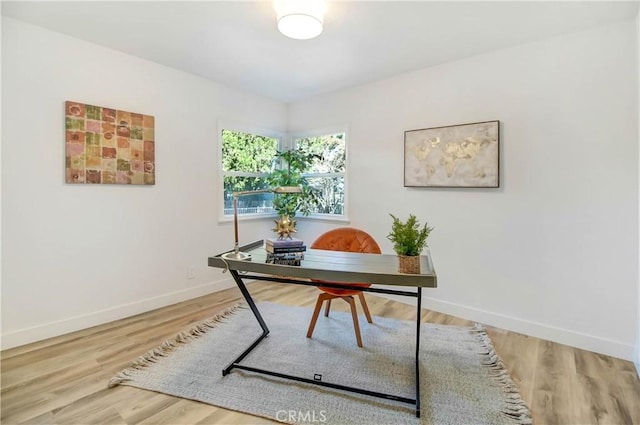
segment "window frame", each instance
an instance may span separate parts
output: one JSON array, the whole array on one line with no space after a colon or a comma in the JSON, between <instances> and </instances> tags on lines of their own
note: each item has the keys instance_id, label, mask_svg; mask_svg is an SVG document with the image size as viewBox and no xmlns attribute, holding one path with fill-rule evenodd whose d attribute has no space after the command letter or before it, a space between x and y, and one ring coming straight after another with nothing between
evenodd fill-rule
<instances>
[{"instance_id":1,"label":"window frame","mask_svg":"<svg viewBox=\"0 0 640 425\"><path fill-rule=\"evenodd\" d=\"M229 222L234 220L233 214L225 215L224 198L224 180L226 176L249 177L266 177L268 173L239 172L235 171L232 172L224 171L222 158L223 154L223 144L222 131L226 130L250 134L277 139L278 143L277 149L280 150L286 148L286 134L280 131L244 124L225 121L219 121L216 136L218 141L217 146L218 159L217 163L218 173L218 193L217 202L219 203L218 210L218 222ZM276 217L275 211L272 213L264 213L246 214L238 215L238 220L251 220Z\"/></svg>"},{"instance_id":2,"label":"window frame","mask_svg":"<svg viewBox=\"0 0 640 425\"><path fill-rule=\"evenodd\" d=\"M305 173L304 177L344 177L344 198L343 215L314 213L307 216L295 216L301 218L319 221L349 223L348 210L349 201L348 178L350 166L349 151L349 129L347 125L342 125L326 127L310 130L299 131L288 133L272 129L237 122L219 121L216 134L218 158L217 162L218 176L218 194L217 198L218 222L222 223L233 221L233 214L225 215L224 206L224 178L228 176L249 177L265 177L268 173L236 172L224 172L222 158L223 147L222 130L228 130L278 139L278 150L295 149L297 139L323 136L333 134L344 133L346 161L345 159L345 173ZM276 217L276 211L268 213L243 214L238 216L238 220L256 220Z\"/></svg>"},{"instance_id":3,"label":"window frame","mask_svg":"<svg viewBox=\"0 0 640 425\"><path fill-rule=\"evenodd\" d=\"M345 145L345 173L308 173L302 174L306 177L343 177L344 181L344 197L343 214L331 214L313 213L307 216L302 217L319 221L342 222L350 222L348 214L348 199L349 193L348 186L348 178L350 166L349 145L349 130L348 125L338 125L334 126L324 127L311 130L305 130L291 133L287 135L286 149L296 149L296 140L305 138L318 137L334 134L343 133Z\"/></svg>"}]
</instances>

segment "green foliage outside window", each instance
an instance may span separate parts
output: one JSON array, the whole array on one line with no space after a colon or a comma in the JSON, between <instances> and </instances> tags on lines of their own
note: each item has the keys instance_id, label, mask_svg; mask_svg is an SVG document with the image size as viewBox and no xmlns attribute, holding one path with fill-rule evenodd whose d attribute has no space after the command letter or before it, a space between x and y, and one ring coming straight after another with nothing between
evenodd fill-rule
<instances>
[{"instance_id":1,"label":"green foliage outside window","mask_svg":"<svg viewBox=\"0 0 640 425\"><path fill-rule=\"evenodd\" d=\"M278 146L278 139L237 131L224 129L222 133L222 154L221 158L223 174L224 194L224 211L226 215L232 214L233 192L254 190L268 188L269 184L266 180L266 175L271 169L274 156L277 152ZM239 197L239 214L255 214L272 212L271 202L272 194L257 194Z\"/></svg>"},{"instance_id":2,"label":"green foliage outside window","mask_svg":"<svg viewBox=\"0 0 640 425\"><path fill-rule=\"evenodd\" d=\"M316 200L309 210L314 213L338 215L344 214L344 175L346 168L345 133L339 133L322 136L305 138L296 140L296 146L314 156L313 162L306 171L309 185L314 191L316 195Z\"/></svg>"},{"instance_id":3,"label":"green foliage outside window","mask_svg":"<svg viewBox=\"0 0 640 425\"><path fill-rule=\"evenodd\" d=\"M222 130L222 167L224 172L259 173L267 173L271 170L273 159L277 152L278 146L278 139L241 132L228 130ZM225 188L229 188L230 192L236 191L251 190L259 189L265 187L263 181L254 177L248 178L245 176L227 176L225 179Z\"/></svg>"},{"instance_id":4,"label":"green foliage outside window","mask_svg":"<svg viewBox=\"0 0 640 425\"><path fill-rule=\"evenodd\" d=\"M346 168L346 161L344 133L335 134L317 137L304 138L296 140L296 146L301 149L316 156L306 172L311 173L344 173Z\"/></svg>"},{"instance_id":5,"label":"green foliage outside window","mask_svg":"<svg viewBox=\"0 0 640 425\"><path fill-rule=\"evenodd\" d=\"M345 137L344 133L297 139L295 149L279 151L279 139L225 129L222 133L222 162L225 208L225 214L232 214L232 193L238 191L248 191L280 186L302 186L304 191L303 196L295 195L273 195L268 193L244 196L239 199L239 214L258 214L272 211L271 205L279 215L284 212L292 217L299 212L305 215L312 213L344 215L344 175L346 170Z\"/></svg>"}]
</instances>

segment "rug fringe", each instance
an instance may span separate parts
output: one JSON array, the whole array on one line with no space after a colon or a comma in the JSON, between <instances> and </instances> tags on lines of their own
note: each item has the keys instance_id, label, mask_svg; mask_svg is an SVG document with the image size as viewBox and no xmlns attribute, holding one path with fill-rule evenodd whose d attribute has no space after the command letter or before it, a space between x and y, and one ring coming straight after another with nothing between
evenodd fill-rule
<instances>
[{"instance_id":1,"label":"rug fringe","mask_svg":"<svg viewBox=\"0 0 640 425\"><path fill-rule=\"evenodd\" d=\"M227 309L211 318L197 324L188 331L180 333L170 340L165 341L158 347L151 350L134 360L127 368L120 372L109 381L108 386L110 388L133 379L132 374L136 371L152 365L158 361L160 357L165 357L180 346L203 336L210 330L218 326L221 321L241 309L248 308L240 303Z\"/></svg>"},{"instance_id":2,"label":"rug fringe","mask_svg":"<svg viewBox=\"0 0 640 425\"><path fill-rule=\"evenodd\" d=\"M482 346L487 351L479 354L486 356L483 365L487 367L488 374L497 385L503 390L504 396L504 406L501 413L513 419L514 424L523 425L530 425L533 423L531 413L526 403L522 398L517 387L511 378L509 373L504 363L495 350L492 342L483 325L477 323L473 326L472 330L477 336Z\"/></svg>"}]
</instances>

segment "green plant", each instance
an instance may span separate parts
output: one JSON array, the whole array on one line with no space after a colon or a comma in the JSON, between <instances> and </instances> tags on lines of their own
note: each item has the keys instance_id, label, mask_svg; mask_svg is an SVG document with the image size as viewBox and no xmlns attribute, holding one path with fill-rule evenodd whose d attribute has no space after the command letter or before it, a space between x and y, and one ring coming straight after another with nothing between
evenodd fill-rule
<instances>
[{"instance_id":1,"label":"green plant","mask_svg":"<svg viewBox=\"0 0 640 425\"><path fill-rule=\"evenodd\" d=\"M293 219L298 211L304 215L308 215L313 207L317 202L317 197L303 173L310 168L313 162L320 155L310 154L301 149L295 149L275 153L274 168L267 177L267 181L271 187L292 186L298 186L302 188L302 193L282 194L274 195L273 206L279 216L288 216Z\"/></svg>"},{"instance_id":2,"label":"green plant","mask_svg":"<svg viewBox=\"0 0 640 425\"><path fill-rule=\"evenodd\" d=\"M434 227L428 227L426 222L421 229L417 217L410 213L407 221L403 222L392 214L389 214L393 220L391 231L387 237L394 245L394 250L398 255L411 256L418 256L427 244L427 238Z\"/></svg>"}]
</instances>

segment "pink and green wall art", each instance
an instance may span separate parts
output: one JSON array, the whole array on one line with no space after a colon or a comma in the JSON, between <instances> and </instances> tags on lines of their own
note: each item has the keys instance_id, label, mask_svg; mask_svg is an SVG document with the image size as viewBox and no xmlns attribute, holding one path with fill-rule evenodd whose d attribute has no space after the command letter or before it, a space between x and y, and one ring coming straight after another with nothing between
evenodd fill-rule
<instances>
[{"instance_id":1,"label":"pink and green wall art","mask_svg":"<svg viewBox=\"0 0 640 425\"><path fill-rule=\"evenodd\" d=\"M147 115L69 101L65 101L66 183L155 185L155 156L154 117Z\"/></svg>"}]
</instances>

